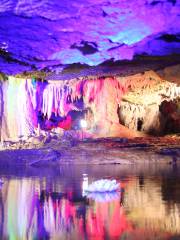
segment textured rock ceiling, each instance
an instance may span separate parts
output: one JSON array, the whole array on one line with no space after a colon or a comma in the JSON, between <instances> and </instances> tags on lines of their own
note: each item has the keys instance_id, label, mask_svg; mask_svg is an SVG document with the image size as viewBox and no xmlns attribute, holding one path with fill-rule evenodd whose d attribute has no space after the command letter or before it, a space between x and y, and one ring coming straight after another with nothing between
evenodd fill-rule
<instances>
[{"instance_id":1,"label":"textured rock ceiling","mask_svg":"<svg viewBox=\"0 0 180 240\"><path fill-rule=\"evenodd\" d=\"M110 59L117 60L132 59L137 55L148 55L159 56L173 54L180 54L180 0L85 0L0 0L0 72L11 74L26 71L45 69L54 70L73 63L79 63L94 66Z\"/></svg>"}]
</instances>

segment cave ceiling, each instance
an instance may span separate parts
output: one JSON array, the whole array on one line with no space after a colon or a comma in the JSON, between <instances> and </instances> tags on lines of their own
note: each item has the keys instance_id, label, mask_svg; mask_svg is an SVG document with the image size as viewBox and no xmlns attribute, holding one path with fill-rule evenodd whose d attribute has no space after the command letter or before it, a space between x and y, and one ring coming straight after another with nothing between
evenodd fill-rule
<instances>
[{"instance_id":1,"label":"cave ceiling","mask_svg":"<svg viewBox=\"0 0 180 240\"><path fill-rule=\"evenodd\" d=\"M0 0L0 71L9 74L15 74L25 71L41 70L60 71L64 66L68 66L72 64L84 64L90 66L96 66L107 61L131 60L138 56L165 56L175 54L180 54L180 0L96 0L62 0Z\"/></svg>"}]
</instances>

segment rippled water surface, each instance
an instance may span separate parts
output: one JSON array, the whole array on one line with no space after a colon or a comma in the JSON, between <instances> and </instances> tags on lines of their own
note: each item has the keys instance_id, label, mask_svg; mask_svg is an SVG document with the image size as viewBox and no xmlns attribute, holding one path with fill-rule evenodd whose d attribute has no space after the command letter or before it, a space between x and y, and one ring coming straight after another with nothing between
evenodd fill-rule
<instances>
[{"instance_id":1,"label":"rippled water surface","mask_svg":"<svg viewBox=\"0 0 180 240\"><path fill-rule=\"evenodd\" d=\"M100 166L97 165L93 166L65 166L57 168L39 169L9 169L0 170L0 177L4 182L0 187L0 239L15 239L19 240L24 239L98 239L138 239L180 239L180 171L177 166L165 165L147 165L127 166L114 165ZM86 196L83 189L92 182L101 178L116 179L120 184L120 192L100 195Z\"/></svg>"}]
</instances>

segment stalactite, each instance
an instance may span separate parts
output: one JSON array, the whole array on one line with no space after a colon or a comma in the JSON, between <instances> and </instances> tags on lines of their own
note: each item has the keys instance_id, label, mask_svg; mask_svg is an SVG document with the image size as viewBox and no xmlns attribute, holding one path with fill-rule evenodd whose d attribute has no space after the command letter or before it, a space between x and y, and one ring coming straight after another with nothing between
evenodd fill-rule
<instances>
[{"instance_id":1,"label":"stalactite","mask_svg":"<svg viewBox=\"0 0 180 240\"><path fill-rule=\"evenodd\" d=\"M1 139L9 139L7 138L15 139L20 136L27 136L31 134L33 132L35 121L36 116L34 114L33 106L32 95L27 89L28 80L20 79L16 79L12 77L9 77L7 82L3 83L2 92L3 90L3 109L2 118L1 135Z\"/></svg>"},{"instance_id":2,"label":"stalactite","mask_svg":"<svg viewBox=\"0 0 180 240\"><path fill-rule=\"evenodd\" d=\"M34 110L36 109L37 105L37 90L36 86L32 84L32 80L31 79L27 79L26 83L27 89L26 89L28 93L29 91L29 96L33 106Z\"/></svg>"},{"instance_id":3,"label":"stalactite","mask_svg":"<svg viewBox=\"0 0 180 240\"><path fill-rule=\"evenodd\" d=\"M83 97L83 100L86 106L93 108L96 113L98 107L102 109L104 100L106 104L107 100L108 102L107 95L108 89L112 88L112 94L111 98L115 98L117 105L121 100L122 95L126 92L125 87L121 85L120 81L114 78L107 78L109 79L100 78L98 79L80 79L75 82L72 82L67 85L67 83L62 84L61 82L51 82L45 86L42 97L43 98L42 103L41 109L42 113L46 116L47 114L48 120L51 116L52 112L61 116L66 116L70 110L72 110L73 106L73 102Z\"/></svg>"},{"instance_id":4,"label":"stalactite","mask_svg":"<svg viewBox=\"0 0 180 240\"><path fill-rule=\"evenodd\" d=\"M2 117L2 137L5 138L31 134L38 124L38 119L37 119L39 112L43 115L44 119L50 120L53 112L58 117L66 118L69 112L73 110L80 111L90 109L94 120L93 124L95 129L98 128L103 132L104 136L110 136L112 125L114 129L114 135L117 130L117 136L119 129L119 117L117 113L118 107L130 113L126 116L126 120L131 128L136 129L138 119L142 114L142 109L140 108L141 100L146 101L143 104L147 105L151 102L150 95L152 95L153 103L160 104L161 101L168 98L172 99L180 95L180 87L172 83L167 83L163 85L165 81L162 80L154 73L150 71L143 74L138 74L126 77L86 77L62 81L56 81L42 82L29 79L26 80L9 77L8 81L2 84L1 88L2 90L3 101L1 101ZM127 92L132 93L134 105L122 106L122 100ZM83 107L79 108L75 106L78 101L83 101ZM153 96L152 94L148 95L149 91L154 91ZM140 101L136 102L138 97Z\"/></svg>"}]
</instances>

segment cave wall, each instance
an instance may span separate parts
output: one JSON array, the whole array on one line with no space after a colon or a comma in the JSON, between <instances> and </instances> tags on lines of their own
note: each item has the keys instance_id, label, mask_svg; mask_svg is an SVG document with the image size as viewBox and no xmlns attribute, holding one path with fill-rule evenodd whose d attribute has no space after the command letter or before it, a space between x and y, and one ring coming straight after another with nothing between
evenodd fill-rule
<instances>
[{"instance_id":1,"label":"cave wall","mask_svg":"<svg viewBox=\"0 0 180 240\"><path fill-rule=\"evenodd\" d=\"M19 0L2 0L0 8L0 71L10 75L25 71L39 70L43 69L56 70L67 65L75 63L86 64L90 66L95 66L112 58L114 61L127 59L132 60L135 56L140 55L161 56L175 54L180 54L180 42L179 38L180 26L180 15L179 17L180 5L179 0L134 0L128 1L124 0L120 1L114 0L100 0L96 1L92 0L85 1L81 0L74 1L74 0L63 1L55 0L33 0L29 1Z\"/></svg>"},{"instance_id":2,"label":"cave wall","mask_svg":"<svg viewBox=\"0 0 180 240\"><path fill-rule=\"evenodd\" d=\"M80 111L87 109L91 110L93 118L93 123L91 120L91 132L92 136L109 136L122 134L122 130L119 123L119 119L117 113L118 104L120 103L122 95L127 91L126 82L122 79L113 77L105 78L91 78L73 79L69 81L52 81L46 82L36 81L33 79L18 79L10 76L9 79L1 84L1 100L2 105L1 116L2 120L1 127L1 140L12 139L16 139L21 136L28 136L36 132L39 127L38 124L38 113L41 112L46 119L46 125L50 124L52 113L57 116L67 118L69 112L73 110ZM76 103L81 98L83 98L84 108L77 108Z\"/></svg>"},{"instance_id":3,"label":"cave wall","mask_svg":"<svg viewBox=\"0 0 180 240\"><path fill-rule=\"evenodd\" d=\"M122 102L119 111L119 115L120 123L126 126L130 129L136 130L138 131L142 131L149 134L161 134L162 130L163 130L161 125L160 118L159 106L158 104L154 104L150 106L146 106L133 104L132 103Z\"/></svg>"},{"instance_id":4,"label":"cave wall","mask_svg":"<svg viewBox=\"0 0 180 240\"><path fill-rule=\"evenodd\" d=\"M22 136L25 137L35 134L40 134L40 130L48 131L61 129L62 131L75 129L72 127L74 119L71 114L72 112L79 113L87 112L84 114L80 114L81 118L85 118L87 122L87 127L83 131L88 133L88 137L131 137L144 136L144 133L157 134L161 134L163 130L162 115L159 111L159 107L164 100L172 100L180 96L180 86L176 83L171 83L164 80L153 71L147 71L145 72L123 77L118 76L106 77L82 77L69 80L53 80L43 81L36 79L23 79L10 76L7 81L1 82L0 88L1 112L1 141L8 139L17 139ZM44 127L40 124L39 115L43 120ZM53 118L59 121L55 125Z\"/></svg>"},{"instance_id":5,"label":"cave wall","mask_svg":"<svg viewBox=\"0 0 180 240\"><path fill-rule=\"evenodd\" d=\"M180 133L180 97L177 98L173 100L167 101L166 100L162 102L159 108L161 113L161 121L164 128L164 130L163 128L165 134Z\"/></svg>"},{"instance_id":6,"label":"cave wall","mask_svg":"<svg viewBox=\"0 0 180 240\"><path fill-rule=\"evenodd\" d=\"M126 126L130 129L134 130L138 130L149 134L156 135L160 135L168 133L173 133L171 132L177 133L179 132L178 127L173 127L177 130L171 131L167 131L167 126L166 122L171 120L166 120L171 108L167 109L166 113L163 113L160 109L163 102L168 102L166 103L172 102L179 98L180 94L180 87L179 82L176 75L176 82L170 82L163 80L156 74L150 71L148 73L151 83L151 87L145 88L137 86L135 89L131 90L124 95L122 99L121 104L118 111L120 123ZM173 112L176 114L176 119L180 118L179 114L177 112L178 108ZM154 81L151 80L154 79Z\"/></svg>"}]
</instances>

